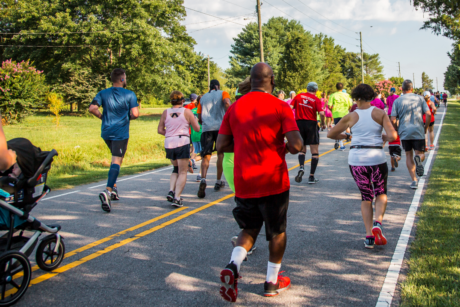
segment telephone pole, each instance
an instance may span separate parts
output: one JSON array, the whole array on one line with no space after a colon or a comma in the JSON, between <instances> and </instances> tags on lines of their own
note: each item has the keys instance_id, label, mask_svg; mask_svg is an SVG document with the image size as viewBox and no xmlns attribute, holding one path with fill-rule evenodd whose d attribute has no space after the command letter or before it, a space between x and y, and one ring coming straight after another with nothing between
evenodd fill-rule
<instances>
[{"instance_id":1,"label":"telephone pole","mask_svg":"<svg viewBox=\"0 0 460 307\"><path fill-rule=\"evenodd\" d=\"M208 68L208 92L210 89L210 58L208 54L207 70Z\"/></svg>"},{"instance_id":2,"label":"telephone pole","mask_svg":"<svg viewBox=\"0 0 460 307\"><path fill-rule=\"evenodd\" d=\"M362 83L364 83L364 66L363 55L362 38L362 32L360 32L360 42L361 54L361 58L362 74Z\"/></svg>"},{"instance_id":3,"label":"telephone pole","mask_svg":"<svg viewBox=\"0 0 460 307\"><path fill-rule=\"evenodd\" d=\"M438 79L436 76L436 85L437 93L439 91L438 88Z\"/></svg>"},{"instance_id":4,"label":"telephone pole","mask_svg":"<svg viewBox=\"0 0 460 307\"><path fill-rule=\"evenodd\" d=\"M400 64L400 62L398 62L399 70L399 78L401 78Z\"/></svg>"},{"instance_id":5,"label":"telephone pole","mask_svg":"<svg viewBox=\"0 0 460 307\"><path fill-rule=\"evenodd\" d=\"M259 33L260 51L260 58L261 62L264 62L263 43L262 30L261 13L261 9L260 0L257 0L257 5L258 21Z\"/></svg>"}]
</instances>

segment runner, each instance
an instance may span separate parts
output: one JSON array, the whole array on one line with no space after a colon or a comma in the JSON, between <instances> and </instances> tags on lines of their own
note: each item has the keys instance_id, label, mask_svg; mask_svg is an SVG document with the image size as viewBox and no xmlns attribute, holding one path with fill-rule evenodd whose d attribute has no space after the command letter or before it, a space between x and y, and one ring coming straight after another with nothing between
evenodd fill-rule
<instances>
[{"instance_id":1,"label":"runner","mask_svg":"<svg viewBox=\"0 0 460 307\"><path fill-rule=\"evenodd\" d=\"M197 169L196 164L197 159L197 155L194 149L194 145L192 140L190 143L190 160L192 165L192 169L191 173L193 173L193 170ZM184 106L184 108L191 110L197 108L197 101L198 95L193 93L191 94L190 95L190 103ZM189 133L190 131L190 135L192 135L192 130L190 127Z\"/></svg>"},{"instance_id":2,"label":"runner","mask_svg":"<svg viewBox=\"0 0 460 307\"><path fill-rule=\"evenodd\" d=\"M309 145L312 154L310 175L308 181L309 184L314 184L319 181L314 176L319 160L319 128L317 124L317 113L319 113L321 120L321 126L324 130L326 127L324 110L320 99L316 97L316 93L318 90L318 85L314 81L307 84L307 93L301 93L297 95L291 103L291 107L295 109L295 119L304 142L304 146L298 157L300 168L295 179L296 182L300 183L304 174L304 169L305 157L307 150L307 145Z\"/></svg>"},{"instance_id":3,"label":"runner","mask_svg":"<svg viewBox=\"0 0 460 307\"><path fill-rule=\"evenodd\" d=\"M216 149L215 144L222 121L224 115L226 111L231 104L229 93L224 91L220 90L220 84L218 80L211 80L210 85L210 91L202 96L197 112L199 121L202 125L201 145L202 147L201 156L202 160L201 167L201 176L202 176L197 195L200 198L204 198L206 194L205 191L207 185L206 178L212 154ZM216 165L217 167L217 179L214 188L215 191L219 191L225 184L221 179L223 170L222 166L223 154L218 153Z\"/></svg>"},{"instance_id":4,"label":"runner","mask_svg":"<svg viewBox=\"0 0 460 307\"><path fill-rule=\"evenodd\" d=\"M398 135L396 140L389 142L389 152L391 159L391 172L394 172L399 165L399 162L401 159L402 152L401 147L401 143L399 135Z\"/></svg>"},{"instance_id":5,"label":"runner","mask_svg":"<svg viewBox=\"0 0 460 307\"><path fill-rule=\"evenodd\" d=\"M389 142L393 141L397 138L397 134L385 112L371 105L370 102L374 99L375 95L372 87L366 84L360 84L352 91L352 97L357 100L358 108L353 112L347 115L328 133L327 137L333 139L345 139L349 140L351 136L349 133L341 133L347 128L353 128L353 137L348 158L350 171L361 193L362 198L361 207L362 216L366 230L366 238L364 242L365 248L374 248L374 245L386 245L387 241L382 231L382 223L387 204L387 187L388 169L385 153L383 149L384 142ZM372 203L375 197L375 222ZM382 129L385 129L386 134L382 135Z\"/></svg>"},{"instance_id":6,"label":"runner","mask_svg":"<svg viewBox=\"0 0 460 307\"><path fill-rule=\"evenodd\" d=\"M201 130L201 124L200 126L200 130L201 131L197 132L192 129L191 130L191 140L193 145L195 161L200 161L202 157L197 155L201 152L201 141L200 143L202 131ZM195 106L196 107L191 110L198 122L198 116L197 112L199 103L202 96L198 96L196 100ZM201 174L198 174L196 179L199 183L201 180Z\"/></svg>"},{"instance_id":7,"label":"runner","mask_svg":"<svg viewBox=\"0 0 460 307\"><path fill-rule=\"evenodd\" d=\"M200 131L200 127L191 110L181 107L185 99L183 95L180 91L173 91L170 95L170 100L172 107L164 111L160 119L158 127L158 133L165 136L165 140L166 158L171 160L173 166L173 170L170 179L170 189L166 197L173 207L183 207L183 200L180 196L185 186L189 164L190 152L190 137L189 133L190 125L196 132Z\"/></svg>"},{"instance_id":8,"label":"runner","mask_svg":"<svg viewBox=\"0 0 460 307\"><path fill-rule=\"evenodd\" d=\"M444 105L446 108L447 100L448 96L447 93L443 93L443 99Z\"/></svg>"},{"instance_id":9,"label":"runner","mask_svg":"<svg viewBox=\"0 0 460 307\"><path fill-rule=\"evenodd\" d=\"M277 95L278 99L285 101L284 100L285 96L285 92L281 90L278 92L278 97Z\"/></svg>"},{"instance_id":10,"label":"runner","mask_svg":"<svg viewBox=\"0 0 460 307\"><path fill-rule=\"evenodd\" d=\"M388 114L389 117L391 114L393 104L396 99L399 98L399 95L396 94L396 90L393 86L390 90L390 94L387 98Z\"/></svg>"},{"instance_id":11,"label":"runner","mask_svg":"<svg viewBox=\"0 0 460 307\"><path fill-rule=\"evenodd\" d=\"M412 179L411 188L415 190L418 186L418 182L415 173L420 177L424 175L424 167L422 163L425 158L424 149L425 151L425 134L429 125L423 125L423 119L422 114L426 114L426 119L429 124L431 122L431 113L424 99L420 96L413 93L413 84L411 80L405 80L402 85L403 95L394 101L391 114L391 120L395 128L397 128L402 142L402 145L406 153L406 164ZM399 120L399 127L397 127L397 120ZM415 157L413 152L415 150Z\"/></svg>"},{"instance_id":12,"label":"runner","mask_svg":"<svg viewBox=\"0 0 460 307\"><path fill-rule=\"evenodd\" d=\"M434 143L434 133L435 115L437 111L436 107L430 99L430 94L429 92L425 92L425 100L429 108L432 115L431 117L431 121L429 124L427 131L425 135L425 140L426 144L425 151L433 150L435 146L433 143ZM427 115L423 114L423 121L426 126L426 116ZM430 141L430 145L428 148L428 135Z\"/></svg>"},{"instance_id":13,"label":"runner","mask_svg":"<svg viewBox=\"0 0 460 307\"><path fill-rule=\"evenodd\" d=\"M327 129L331 128L332 126L332 114L328 106L328 98L326 98L326 93L322 91L321 96L322 97L321 100L322 106L325 114L326 120L326 125Z\"/></svg>"},{"instance_id":14,"label":"runner","mask_svg":"<svg viewBox=\"0 0 460 307\"><path fill-rule=\"evenodd\" d=\"M288 94L290 94L290 99L286 100L286 102L290 107L292 100L293 102L294 97L295 99L296 93L293 91L292 91ZM292 110L292 111L295 118L295 109Z\"/></svg>"},{"instance_id":15,"label":"runner","mask_svg":"<svg viewBox=\"0 0 460 307\"><path fill-rule=\"evenodd\" d=\"M295 154L302 150L303 144L290 108L283 102L271 95L275 85L273 71L267 63L258 63L251 69L251 83L252 91L244 96L231 106L226 114L220 130L217 147L219 152L235 152L235 161L234 175L237 207L232 211L235 219L242 230L238 238L237 245L233 250L230 262L221 272L220 279L223 285L220 290L221 296L228 301L235 302L238 294L237 284L241 265L247 253L253 245L264 222L266 238L269 242L269 259L266 280L264 286L264 296L274 296L290 288L290 279L279 273L286 245L286 231L287 213L289 202L289 176L285 157L286 151ZM289 141L284 143L284 136Z\"/></svg>"},{"instance_id":16,"label":"runner","mask_svg":"<svg viewBox=\"0 0 460 307\"><path fill-rule=\"evenodd\" d=\"M350 95L345 92L343 88L343 83L338 82L336 85L337 92L333 93L329 98L328 105L332 113L334 120L334 124L337 125L341 118L349 113L349 111L352 106L352 101ZM342 140L336 140L334 148L338 149L340 143L340 150L346 150Z\"/></svg>"},{"instance_id":17,"label":"runner","mask_svg":"<svg viewBox=\"0 0 460 307\"><path fill-rule=\"evenodd\" d=\"M112 157L111 162L106 189L99 194L102 209L106 212L111 212L111 200L119 200L119 196L116 184L123 158L126 152L129 138L129 129L130 121L139 117L139 111L137 98L134 92L126 89L127 81L125 70L116 67L111 73L112 87L99 92L93 100L89 107L89 112L98 118L102 120L101 135L111 152ZM99 112L99 107L103 107L103 113Z\"/></svg>"},{"instance_id":18,"label":"runner","mask_svg":"<svg viewBox=\"0 0 460 307\"><path fill-rule=\"evenodd\" d=\"M377 96L380 96L376 93L375 92L375 97L371 102L371 106L374 106L382 110L386 109L385 108L385 105L382 100Z\"/></svg>"}]
</instances>

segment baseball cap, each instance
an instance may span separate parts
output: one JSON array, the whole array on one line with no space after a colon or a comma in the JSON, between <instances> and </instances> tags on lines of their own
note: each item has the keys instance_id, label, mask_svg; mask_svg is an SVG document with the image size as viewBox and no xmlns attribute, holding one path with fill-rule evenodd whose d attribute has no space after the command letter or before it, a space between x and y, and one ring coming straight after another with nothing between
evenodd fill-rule
<instances>
[{"instance_id":1,"label":"baseball cap","mask_svg":"<svg viewBox=\"0 0 460 307\"><path fill-rule=\"evenodd\" d=\"M319 90L318 89L318 84L315 82L309 82L307 86L307 91L311 92Z\"/></svg>"},{"instance_id":2,"label":"baseball cap","mask_svg":"<svg viewBox=\"0 0 460 307\"><path fill-rule=\"evenodd\" d=\"M347 93L346 89L343 89L342 91L343 93Z\"/></svg>"},{"instance_id":3,"label":"baseball cap","mask_svg":"<svg viewBox=\"0 0 460 307\"><path fill-rule=\"evenodd\" d=\"M296 92L294 91L290 91L289 95L296 94Z\"/></svg>"},{"instance_id":4,"label":"baseball cap","mask_svg":"<svg viewBox=\"0 0 460 307\"><path fill-rule=\"evenodd\" d=\"M193 101L197 99L198 97L198 95L193 93L191 94L190 95L190 100Z\"/></svg>"},{"instance_id":5,"label":"baseball cap","mask_svg":"<svg viewBox=\"0 0 460 307\"><path fill-rule=\"evenodd\" d=\"M430 91L425 91L423 94L423 96L431 96L432 94L431 95Z\"/></svg>"},{"instance_id":6,"label":"baseball cap","mask_svg":"<svg viewBox=\"0 0 460 307\"><path fill-rule=\"evenodd\" d=\"M396 92L396 90L393 86L390 90L390 92Z\"/></svg>"}]
</instances>

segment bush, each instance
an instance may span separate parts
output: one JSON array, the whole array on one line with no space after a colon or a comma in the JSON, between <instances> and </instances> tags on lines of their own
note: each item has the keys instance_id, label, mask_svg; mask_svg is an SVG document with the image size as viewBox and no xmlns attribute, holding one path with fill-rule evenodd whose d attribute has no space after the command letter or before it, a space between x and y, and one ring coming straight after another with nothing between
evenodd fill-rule
<instances>
[{"instance_id":1,"label":"bush","mask_svg":"<svg viewBox=\"0 0 460 307\"><path fill-rule=\"evenodd\" d=\"M60 120L60 113L64 107L64 102L62 96L58 94L54 93L50 93L47 97L47 102L48 100L50 110L55 116L54 122L56 123L56 126L59 126Z\"/></svg>"},{"instance_id":2,"label":"bush","mask_svg":"<svg viewBox=\"0 0 460 307\"><path fill-rule=\"evenodd\" d=\"M32 66L28 61L24 61L17 63L11 60L7 60L2 63L0 70L0 109L3 123L7 124L19 122L32 112L34 108L38 108L44 100L47 89L43 73Z\"/></svg>"}]
</instances>

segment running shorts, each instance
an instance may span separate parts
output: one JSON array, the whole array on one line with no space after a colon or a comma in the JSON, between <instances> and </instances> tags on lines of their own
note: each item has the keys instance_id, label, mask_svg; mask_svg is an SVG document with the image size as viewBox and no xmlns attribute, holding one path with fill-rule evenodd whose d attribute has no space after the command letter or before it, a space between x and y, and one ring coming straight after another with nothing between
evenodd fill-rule
<instances>
[{"instance_id":1,"label":"running shorts","mask_svg":"<svg viewBox=\"0 0 460 307\"><path fill-rule=\"evenodd\" d=\"M234 153L224 153L223 164L223 172L226 180L229 186L233 192L235 192L234 183Z\"/></svg>"},{"instance_id":2,"label":"running shorts","mask_svg":"<svg viewBox=\"0 0 460 307\"><path fill-rule=\"evenodd\" d=\"M235 197L236 206L233 210L233 214L236 221L241 229L260 229L265 222L266 241L270 241L278 235L286 231L287 221L287 214L289 203L289 190L282 193L258 198L241 198Z\"/></svg>"},{"instance_id":3,"label":"running shorts","mask_svg":"<svg viewBox=\"0 0 460 307\"><path fill-rule=\"evenodd\" d=\"M184 159L189 159L190 157L190 144L188 144L175 148L170 149L166 148L166 158L171 160Z\"/></svg>"},{"instance_id":4,"label":"running shorts","mask_svg":"<svg viewBox=\"0 0 460 307\"><path fill-rule=\"evenodd\" d=\"M128 144L128 140L130 139L126 139L124 140L119 140L121 141L115 140L104 140L111 152L112 156L119 157L123 158L126 152Z\"/></svg>"},{"instance_id":5,"label":"running shorts","mask_svg":"<svg viewBox=\"0 0 460 307\"><path fill-rule=\"evenodd\" d=\"M338 123L342 118L341 117L339 118L334 118L334 125L337 125Z\"/></svg>"},{"instance_id":6,"label":"running shorts","mask_svg":"<svg viewBox=\"0 0 460 307\"><path fill-rule=\"evenodd\" d=\"M415 139L411 140L401 140L402 144L403 147L406 152L409 151L415 150L423 152L425 151L425 145L426 147L425 139Z\"/></svg>"},{"instance_id":7,"label":"running shorts","mask_svg":"<svg viewBox=\"0 0 460 307\"><path fill-rule=\"evenodd\" d=\"M317 121L305 120L296 120L299 130L304 142L304 145L318 145L319 143L319 129Z\"/></svg>"},{"instance_id":8,"label":"running shorts","mask_svg":"<svg viewBox=\"0 0 460 307\"><path fill-rule=\"evenodd\" d=\"M430 122L429 126L432 127L430 126L434 126L435 122Z\"/></svg>"},{"instance_id":9,"label":"running shorts","mask_svg":"<svg viewBox=\"0 0 460 307\"><path fill-rule=\"evenodd\" d=\"M213 152L216 151L216 143L219 131L206 131L201 134L201 156L203 157L207 155L212 155Z\"/></svg>"},{"instance_id":10,"label":"running shorts","mask_svg":"<svg viewBox=\"0 0 460 307\"><path fill-rule=\"evenodd\" d=\"M387 194L388 167L386 162L381 164L372 166L355 166L349 165L350 171L361 193L362 201L373 201L374 197L376 197L383 194Z\"/></svg>"},{"instance_id":11,"label":"running shorts","mask_svg":"<svg viewBox=\"0 0 460 307\"><path fill-rule=\"evenodd\" d=\"M201 152L201 142L193 142L194 151L197 155L198 154Z\"/></svg>"},{"instance_id":12,"label":"running shorts","mask_svg":"<svg viewBox=\"0 0 460 307\"><path fill-rule=\"evenodd\" d=\"M402 155L402 153L401 146L397 145L390 145L388 146L389 148L389 152L390 156L392 156L396 155L401 157Z\"/></svg>"}]
</instances>

